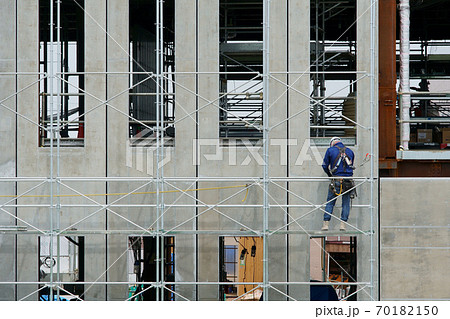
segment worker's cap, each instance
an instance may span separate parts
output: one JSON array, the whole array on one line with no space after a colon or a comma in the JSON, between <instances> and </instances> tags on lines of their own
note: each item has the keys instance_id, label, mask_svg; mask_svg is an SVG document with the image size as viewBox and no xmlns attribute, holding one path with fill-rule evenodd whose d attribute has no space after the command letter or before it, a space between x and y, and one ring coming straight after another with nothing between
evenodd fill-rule
<instances>
[{"instance_id":1,"label":"worker's cap","mask_svg":"<svg viewBox=\"0 0 450 319\"><path fill-rule=\"evenodd\" d=\"M335 137L337 136L333 137L330 139L330 147L333 146L333 142L341 141L340 137Z\"/></svg>"}]
</instances>

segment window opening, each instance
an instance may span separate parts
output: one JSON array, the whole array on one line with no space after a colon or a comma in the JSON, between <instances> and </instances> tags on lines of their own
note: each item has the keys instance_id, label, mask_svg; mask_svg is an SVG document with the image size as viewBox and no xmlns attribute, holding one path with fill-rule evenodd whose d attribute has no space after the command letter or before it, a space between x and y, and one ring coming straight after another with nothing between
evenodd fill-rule
<instances>
[{"instance_id":1,"label":"window opening","mask_svg":"<svg viewBox=\"0 0 450 319\"><path fill-rule=\"evenodd\" d=\"M262 289L256 284L237 284L235 283L250 282L248 283L262 282L263 276L263 240L259 237L227 237L219 237L219 278L220 282L227 282L228 284L219 286L220 300L232 300L238 298L237 300L250 301L260 300L262 297Z\"/></svg>"},{"instance_id":2,"label":"window opening","mask_svg":"<svg viewBox=\"0 0 450 319\"><path fill-rule=\"evenodd\" d=\"M157 77L150 75L156 73L157 68L156 35L157 30L156 17L156 0L129 0L129 33L130 42L129 46L130 52L130 74L129 109L129 134L131 145L150 146L156 144L157 134L157 96ZM160 90L163 107L163 127L164 146L173 146L175 134L174 122L175 116L175 69L174 0L165 0L163 4L163 20L164 27L162 51L163 67L163 78Z\"/></svg>"},{"instance_id":3,"label":"window opening","mask_svg":"<svg viewBox=\"0 0 450 319\"><path fill-rule=\"evenodd\" d=\"M41 81L39 83L39 121L41 126L39 130L39 146L50 146L50 129L56 129L60 139L60 146L84 146L85 101L84 95L84 1L61 1L60 6L60 45L61 49L58 66L57 37L56 27L57 15L56 0L54 4L54 39L50 39L50 6L49 1L39 0L39 68ZM43 79L49 71L52 63L55 72L62 71L53 79L49 77ZM50 95L50 86L54 91L53 100ZM59 100L57 95L58 81L60 89ZM50 110L51 100L55 106L54 110ZM58 116L60 121L60 128L56 127ZM53 128L50 127L51 117L53 117ZM51 48L52 44L54 49L53 56Z\"/></svg>"},{"instance_id":4,"label":"window opening","mask_svg":"<svg viewBox=\"0 0 450 319\"><path fill-rule=\"evenodd\" d=\"M219 124L219 136L223 138L229 138L244 137L261 139L262 134L263 79L256 74L263 71L262 41L263 35L263 0L253 0L242 2L227 0L220 0L220 79Z\"/></svg>"},{"instance_id":5,"label":"window opening","mask_svg":"<svg viewBox=\"0 0 450 319\"><path fill-rule=\"evenodd\" d=\"M450 81L443 79L429 79L423 78L421 79L411 79L411 91L417 91L411 95L411 109L410 138L409 149L446 149L450 148L450 127L447 120L450 118L450 97L445 93L440 94L438 91L445 92ZM400 130L398 126L397 131L397 145L400 145Z\"/></svg>"},{"instance_id":6,"label":"window opening","mask_svg":"<svg viewBox=\"0 0 450 319\"><path fill-rule=\"evenodd\" d=\"M356 282L357 276L357 238L354 236L328 236L326 237L312 237L310 240L310 272L311 282L318 282L339 283ZM312 301L357 300L355 285L338 284L334 285L310 285L310 297Z\"/></svg>"},{"instance_id":7,"label":"window opening","mask_svg":"<svg viewBox=\"0 0 450 319\"><path fill-rule=\"evenodd\" d=\"M53 237L53 256L51 256L51 237L45 236L38 237L39 257L39 282L49 282L51 269L53 272L53 281L57 280L58 266L59 268L59 280L62 282L74 282L70 284L62 284L59 293L59 300L75 300L83 299L84 289L84 284L76 284L76 282L83 282L85 279L85 244L84 237L78 236L73 237L67 236ZM50 297L50 288L46 287L39 291L39 301L49 301ZM57 289L53 287L53 292L54 300L57 300ZM59 259L58 256L58 239L59 241ZM45 287L41 285L39 288Z\"/></svg>"},{"instance_id":8,"label":"window opening","mask_svg":"<svg viewBox=\"0 0 450 319\"><path fill-rule=\"evenodd\" d=\"M357 108L356 93L356 74L348 71L356 71L356 0L351 0L332 2L321 0L311 0L311 64L310 135L316 145L328 145L329 137L338 136L345 139L346 145L354 145L356 141L356 112Z\"/></svg>"},{"instance_id":9,"label":"window opening","mask_svg":"<svg viewBox=\"0 0 450 319\"><path fill-rule=\"evenodd\" d=\"M147 289L150 285L142 284L138 282L156 282L156 275L157 267L160 267L160 274L164 273L164 282L175 282L175 237L162 237L160 243L163 248L164 264L161 268L161 263L157 262L156 258L157 242L156 237L148 236L130 236L128 239L128 280L136 283L129 286L129 293L128 297L135 301L156 301L156 288ZM175 285L171 284L164 285L169 289L164 289L164 301L175 301Z\"/></svg>"},{"instance_id":10,"label":"window opening","mask_svg":"<svg viewBox=\"0 0 450 319\"><path fill-rule=\"evenodd\" d=\"M448 2L442 1L432 6L416 3L411 4L410 28L411 32L410 38L409 71L411 99L410 118L410 136L409 149L432 149L437 150L450 148L450 127L449 123L450 113L449 75L450 71L449 63L450 45L447 29L441 27L448 21L443 13L447 11ZM400 143L400 102L403 96L399 89L399 81L397 81L397 90L398 94L397 105L397 150ZM396 52L398 58L400 53L400 41L397 39ZM433 21L432 25L426 21ZM422 27L427 24L427 28Z\"/></svg>"}]
</instances>

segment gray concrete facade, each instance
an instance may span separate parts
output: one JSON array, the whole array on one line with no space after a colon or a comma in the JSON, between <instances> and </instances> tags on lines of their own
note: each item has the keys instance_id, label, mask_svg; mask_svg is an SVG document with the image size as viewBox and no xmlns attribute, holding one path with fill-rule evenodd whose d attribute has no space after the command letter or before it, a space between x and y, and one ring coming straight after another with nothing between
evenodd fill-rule
<instances>
[{"instance_id":1,"label":"gray concrete facade","mask_svg":"<svg viewBox=\"0 0 450 319\"><path fill-rule=\"evenodd\" d=\"M38 110L39 87L37 83L39 66L38 5L34 0L0 1L0 34L5 43L0 49L0 194L0 226L26 226L28 230L14 234L0 232L0 300L37 300L39 274L38 237L71 234L85 237L85 300L125 300L128 296L128 279L128 235L175 236L175 288L177 300L219 300L219 236L267 236L267 255L262 257L268 276L261 285L267 285L268 300L309 300L310 262L310 236L327 236L320 230L328 186L321 164L326 147L310 145L309 113L310 97L310 0L264 1L270 4L267 26L269 45L267 85L268 104L266 108L268 139L254 146L240 147L224 146L219 136L219 0L175 0L175 137L173 146L130 145L129 136L129 0L85 0L85 134L83 147L56 147L57 137L54 147L39 147ZM369 152L371 161L355 170L358 196L353 202L347 235L358 238L358 300L378 299L378 214L377 91L376 39L371 40L370 33L377 34L377 4L371 0L357 0L357 141L354 150L358 165ZM339 235L340 199L328 235ZM264 157L262 143L268 143L268 184L264 185ZM395 260L390 251L383 251L385 260ZM380 188L388 194L391 181ZM162 279L154 289L161 289Z\"/></svg>"},{"instance_id":2,"label":"gray concrete facade","mask_svg":"<svg viewBox=\"0 0 450 319\"><path fill-rule=\"evenodd\" d=\"M449 245L450 239L448 207L449 207L449 186L450 180L446 178L381 178L380 183L380 265L381 284L380 300L449 300L449 280L447 274L448 265L450 261Z\"/></svg>"}]
</instances>

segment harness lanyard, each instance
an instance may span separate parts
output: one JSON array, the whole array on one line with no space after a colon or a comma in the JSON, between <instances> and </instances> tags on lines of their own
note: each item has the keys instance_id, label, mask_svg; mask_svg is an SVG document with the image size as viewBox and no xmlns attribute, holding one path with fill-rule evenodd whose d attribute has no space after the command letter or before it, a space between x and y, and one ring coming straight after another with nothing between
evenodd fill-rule
<instances>
[{"instance_id":1,"label":"harness lanyard","mask_svg":"<svg viewBox=\"0 0 450 319\"><path fill-rule=\"evenodd\" d=\"M340 185L340 190L339 194L334 191L335 195L338 196L342 194L343 186L343 181L341 178Z\"/></svg>"}]
</instances>

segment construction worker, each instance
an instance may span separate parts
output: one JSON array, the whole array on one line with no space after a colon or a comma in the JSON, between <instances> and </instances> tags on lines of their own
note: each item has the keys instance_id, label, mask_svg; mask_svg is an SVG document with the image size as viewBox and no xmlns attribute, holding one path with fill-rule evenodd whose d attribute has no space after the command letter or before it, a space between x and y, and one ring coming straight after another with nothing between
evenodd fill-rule
<instances>
[{"instance_id":1,"label":"construction worker","mask_svg":"<svg viewBox=\"0 0 450 319\"><path fill-rule=\"evenodd\" d=\"M340 230L345 232L346 228L346 223L348 219L350 211L350 201L356 193L354 190L354 182L350 179L343 179L338 177L349 177L353 176L354 164L354 154L352 150L344 146L344 145L339 137L332 137L330 141L330 146L327 150L322 165L323 169L328 176L332 178L328 193L323 222L322 231L327 231L329 228L329 223L336 201L336 197L342 194L342 206Z\"/></svg>"}]
</instances>

